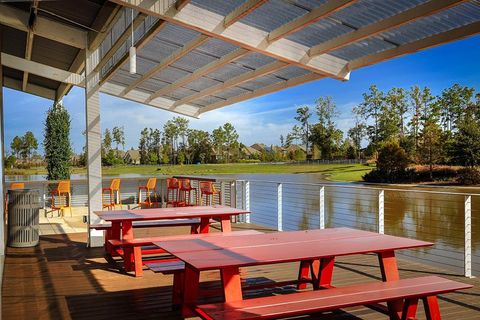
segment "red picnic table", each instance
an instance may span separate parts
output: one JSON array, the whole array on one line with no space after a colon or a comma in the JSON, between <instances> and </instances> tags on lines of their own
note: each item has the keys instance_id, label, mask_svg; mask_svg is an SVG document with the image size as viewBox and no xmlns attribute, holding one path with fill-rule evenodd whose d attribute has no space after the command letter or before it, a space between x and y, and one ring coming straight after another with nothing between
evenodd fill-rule
<instances>
[{"instance_id":1,"label":"red picnic table","mask_svg":"<svg viewBox=\"0 0 480 320\"><path fill-rule=\"evenodd\" d=\"M218 205L214 206L199 206L185 207L163 208L141 209L129 210L107 211L98 211L94 213L105 221L111 222L111 230L106 233L106 239L105 243L108 245L108 240L116 240L129 241L134 239L133 230L133 221L140 221L165 220L194 219L200 219L199 233L208 233L211 219L220 221L222 232L231 232L231 224L230 220L232 216L248 213L250 211ZM134 263L131 251L127 256L130 261L124 261L129 272ZM107 253L111 253L107 246Z\"/></svg>"},{"instance_id":2,"label":"red picnic table","mask_svg":"<svg viewBox=\"0 0 480 320\"><path fill-rule=\"evenodd\" d=\"M312 269L311 277L314 289L331 288L331 283L335 257L340 256L370 253L376 253L379 258L382 277L385 282L399 280L399 274L394 250L429 246L433 243L346 228L332 228L330 229L286 232L230 237L212 237L197 239L164 241L154 242L154 244L185 262L183 301L182 313L186 316L193 315L192 306L196 305L199 283L200 272L208 270L220 270L225 302L230 302L242 300L242 291L239 267L300 261L300 276L307 278ZM401 301L388 302L389 313L392 315L401 312L402 305Z\"/></svg>"}]
</instances>

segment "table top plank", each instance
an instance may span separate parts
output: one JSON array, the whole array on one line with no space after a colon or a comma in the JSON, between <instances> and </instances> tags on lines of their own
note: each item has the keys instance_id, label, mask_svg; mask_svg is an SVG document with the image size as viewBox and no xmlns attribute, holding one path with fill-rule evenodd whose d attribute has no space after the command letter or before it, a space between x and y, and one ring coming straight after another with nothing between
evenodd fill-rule
<instances>
[{"instance_id":1,"label":"table top plank","mask_svg":"<svg viewBox=\"0 0 480 320\"><path fill-rule=\"evenodd\" d=\"M354 238L358 237L371 236L372 232L347 228L331 228L322 230L318 229L302 231L300 239L297 232L293 231L278 233L268 233L253 237L243 238L225 238L214 236L207 239L198 238L196 239L179 239L173 242L171 239L164 239L169 241L168 246L174 253L193 251L197 251L213 249L221 249L239 247L245 247L249 246L254 247L267 246L272 244L277 245L284 243L307 243L311 240L326 240L344 238ZM153 244L163 248L163 241L157 241Z\"/></svg>"},{"instance_id":2,"label":"table top plank","mask_svg":"<svg viewBox=\"0 0 480 320\"><path fill-rule=\"evenodd\" d=\"M94 212L97 216L106 221L123 221L127 220L131 221L152 220L175 219L192 218L215 217L229 216L249 213L251 212L241 209L233 208L225 206L216 205L214 206L199 206L185 207L163 208L141 209L110 211L98 211Z\"/></svg>"},{"instance_id":3,"label":"table top plank","mask_svg":"<svg viewBox=\"0 0 480 320\"><path fill-rule=\"evenodd\" d=\"M178 246L179 241L167 241L154 243L198 270L207 270L231 267L237 267L315 259L319 258L395 250L430 246L434 243L362 231L359 234L358 230L349 229L353 236L333 236L330 229L314 231L281 232L268 234L258 235L239 236L236 241L243 241L243 245L237 246L224 247L221 241L216 241L212 249L204 248L200 252L193 245L198 239L192 241L192 250L186 252L184 244ZM255 242L255 238L262 239L268 239L268 235L277 241L265 241L263 245L260 240ZM323 231L331 236L319 236L315 239L312 234L320 235Z\"/></svg>"}]
</instances>

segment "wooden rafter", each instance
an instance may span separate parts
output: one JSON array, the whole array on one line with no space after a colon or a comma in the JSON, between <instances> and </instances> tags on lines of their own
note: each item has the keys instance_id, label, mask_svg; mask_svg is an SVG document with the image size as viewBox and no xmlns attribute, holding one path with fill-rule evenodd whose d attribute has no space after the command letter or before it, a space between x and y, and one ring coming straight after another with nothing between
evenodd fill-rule
<instances>
[{"instance_id":1,"label":"wooden rafter","mask_svg":"<svg viewBox=\"0 0 480 320\"><path fill-rule=\"evenodd\" d=\"M30 11L30 15L34 15L29 18L31 25L29 25L29 29L27 33L26 45L25 52L25 59L27 60L31 60L32 51L33 47L34 29L35 29L37 10L38 4L38 0L34 0L32 3ZM28 72L24 72L23 76L22 87L22 91L25 91L28 83L28 79L29 75Z\"/></svg>"},{"instance_id":2,"label":"wooden rafter","mask_svg":"<svg viewBox=\"0 0 480 320\"><path fill-rule=\"evenodd\" d=\"M73 73L60 69L29 60L5 53L1 53L1 57L2 65L11 68L25 72L37 75L49 79L54 80L59 82L68 83L79 86L83 86L84 79L83 75Z\"/></svg>"},{"instance_id":3,"label":"wooden rafter","mask_svg":"<svg viewBox=\"0 0 480 320\"><path fill-rule=\"evenodd\" d=\"M347 33L313 47L309 50L308 55L312 57L332 51L346 46L355 42L363 40L372 37L381 33L415 21L443 10L445 10L465 2L467 0L446 0L442 1L430 1L407 10L398 14L369 25L352 32Z\"/></svg>"},{"instance_id":4,"label":"wooden rafter","mask_svg":"<svg viewBox=\"0 0 480 320\"><path fill-rule=\"evenodd\" d=\"M233 97L226 100L211 104L200 109L197 116L203 113L224 107L233 104L267 94L299 85L308 82L320 79L323 77L317 74L311 73L306 75L290 79L285 81L260 88L251 92Z\"/></svg>"},{"instance_id":5,"label":"wooden rafter","mask_svg":"<svg viewBox=\"0 0 480 320\"><path fill-rule=\"evenodd\" d=\"M283 62L277 61L264 66L252 71L246 72L242 74L217 85L208 88L196 94L189 96L174 103L173 107L175 107L192 102L206 96L212 95L218 92L224 91L224 90L241 84L272 73L282 69L289 65Z\"/></svg>"},{"instance_id":6,"label":"wooden rafter","mask_svg":"<svg viewBox=\"0 0 480 320\"><path fill-rule=\"evenodd\" d=\"M92 48L97 48L105 38L108 33L121 16L121 6L114 4L110 2L106 2L100 10L95 20L92 24L92 29L97 30L102 30L102 32L97 32L89 31L88 38L90 39L89 46ZM81 49L70 66L69 71L73 73L81 73L84 68L85 58L85 49ZM72 86L71 84L62 83L56 91L56 99L59 100L68 93Z\"/></svg>"},{"instance_id":7,"label":"wooden rafter","mask_svg":"<svg viewBox=\"0 0 480 320\"><path fill-rule=\"evenodd\" d=\"M324 55L305 60L305 57L309 48L303 45L282 39L270 44L268 41L268 32L240 23L234 23L227 28L223 25L225 17L199 7L191 5L185 7L180 11L174 9L176 8L161 6L155 2L139 0L110 0L119 4L130 7L150 15L156 16L167 21L202 33L246 49L266 55L281 61L307 69L318 74L342 80L348 79L348 74L343 73L347 61L330 55Z\"/></svg>"},{"instance_id":8,"label":"wooden rafter","mask_svg":"<svg viewBox=\"0 0 480 320\"><path fill-rule=\"evenodd\" d=\"M191 0L177 0L175 4L175 6L176 10L180 10L188 4Z\"/></svg>"},{"instance_id":9,"label":"wooden rafter","mask_svg":"<svg viewBox=\"0 0 480 320\"><path fill-rule=\"evenodd\" d=\"M231 62L244 56L250 51L240 48L196 70L188 76L178 80L171 84L159 90L151 95L147 102L149 102L154 99L163 95L166 95L180 87L185 85L201 77L214 71Z\"/></svg>"},{"instance_id":10,"label":"wooden rafter","mask_svg":"<svg viewBox=\"0 0 480 320\"><path fill-rule=\"evenodd\" d=\"M180 59L194 49L208 41L209 37L204 35L200 35L195 38L183 46L178 49L174 52L168 57L164 60L148 71L142 76L136 80L131 84L123 91L121 95L123 96L127 94L136 87L149 79L159 72Z\"/></svg>"},{"instance_id":11,"label":"wooden rafter","mask_svg":"<svg viewBox=\"0 0 480 320\"><path fill-rule=\"evenodd\" d=\"M348 65L349 69L353 70L394 58L419 51L453 41L465 38L473 35L480 34L480 22L476 22L471 24L429 37L414 41L410 43L391 49L387 50L351 61Z\"/></svg>"},{"instance_id":12,"label":"wooden rafter","mask_svg":"<svg viewBox=\"0 0 480 320\"><path fill-rule=\"evenodd\" d=\"M359 0L332 0L319 7L314 9L310 12L292 21L273 30L268 34L267 38L269 42L272 42L285 37L300 30L326 17L357 2Z\"/></svg>"},{"instance_id":13,"label":"wooden rafter","mask_svg":"<svg viewBox=\"0 0 480 320\"><path fill-rule=\"evenodd\" d=\"M225 17L223 21L223 26L226 28L230 26L236 22L240 20L268 1L269 0L247 0L246 2L234 10Z\"/></svg>"}]
</instances>

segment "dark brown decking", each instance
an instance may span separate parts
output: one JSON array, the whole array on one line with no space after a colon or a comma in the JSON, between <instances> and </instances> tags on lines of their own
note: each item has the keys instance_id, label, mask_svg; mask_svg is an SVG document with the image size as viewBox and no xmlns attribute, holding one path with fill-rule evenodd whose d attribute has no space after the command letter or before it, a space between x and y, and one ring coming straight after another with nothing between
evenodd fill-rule
<instances>
[{"instance_id":1,"label":"dark brown decking","mask_svg":"<svg viewBox=\"0 0 480 320\"><path fill-rule=\"evenodd\" d=\"M146 271L143 278L136 278L122 273L116 265L108 263L103 257L103 248L85 249L86 234L58 235L42 236L40 245L34 248L14 249L8 247L2 293L2 305L3 319L86 319L90 320L107 319L181 319L179 313L170 310L170 294L172 277ZM441 311L444 319L480 319L480 281L476 279L468 279L424 265L400 260L399 265L402 277L413 277L428 274L436 274L459 281L473 284L475 288L465 291L440 296ZM334 284L339 286L365 282L380 279L377 259L373 254L338 259L334 273ZM295 279L297 271L297 264L279 265L247 268L242 271L248 277L248 282L266 281L268 279L279 281ZM357 307L334 313L310 316L314 319L387 319L387 317L364 307ZM218 273L209 272L202 275L203 287L217 287L219 279ZM266 289L248 292L249 296L293 291L292 286L280 289ZM166 233L184 233L189 231L178 228L174 230L138 230L139 235ZM423 308L419 308L419 319L424 319ZM244 224L241 228L252 228Z\"/></svg>"}]
</instances>

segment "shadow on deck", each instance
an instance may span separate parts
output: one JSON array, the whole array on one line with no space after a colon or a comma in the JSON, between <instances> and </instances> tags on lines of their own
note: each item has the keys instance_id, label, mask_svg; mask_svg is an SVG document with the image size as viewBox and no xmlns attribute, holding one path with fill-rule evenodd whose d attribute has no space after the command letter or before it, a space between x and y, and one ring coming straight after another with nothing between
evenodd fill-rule
<instances>
[{"instance_id":1,"label":"shadow on deck","mask_svg":"<svg viewBox=\"0 0 480 320\"><path fill-rule=\"evenodd\" d=\"M103 258L103 248L86 249L86 233L41 236L40 245L34 248L8 248L2 292L2 307L3 319L147 319L181 319L180 313L170 310L172 276L157 274L146 271L143 278L137 278L124 274L117 265L110 264ZM430 274L436 274L459 281L473 284L475 288L465 291L448 294L440 297L441 308L443 319L480 319L480 281L476 279L467 279L460 276L424 265L399 259L400 275L405 278ZM362 255L341 258L336 262L333 283L338 286L355 284L380 279L380 274L376 255ZM259 266L242 269L243 274L248 276L249 282L294 280L298 271L296 263L282 265ZM387 319L384 315L375 312L365 307L357 307L334 313L314 315L311 319ZM213 288L219 286L219 276L217 272L202 273L202 288ZM248 292L247 296L275 294L293 291L293 286L274 289L266 289ZM139 230L138 235L187 233L187 229L178 228L158 231L153 229ZM252 225L240 225L244 229L252 228ZM419 319L424 319L423 312L419 311Z\"/></svg>"}]
</instances>

